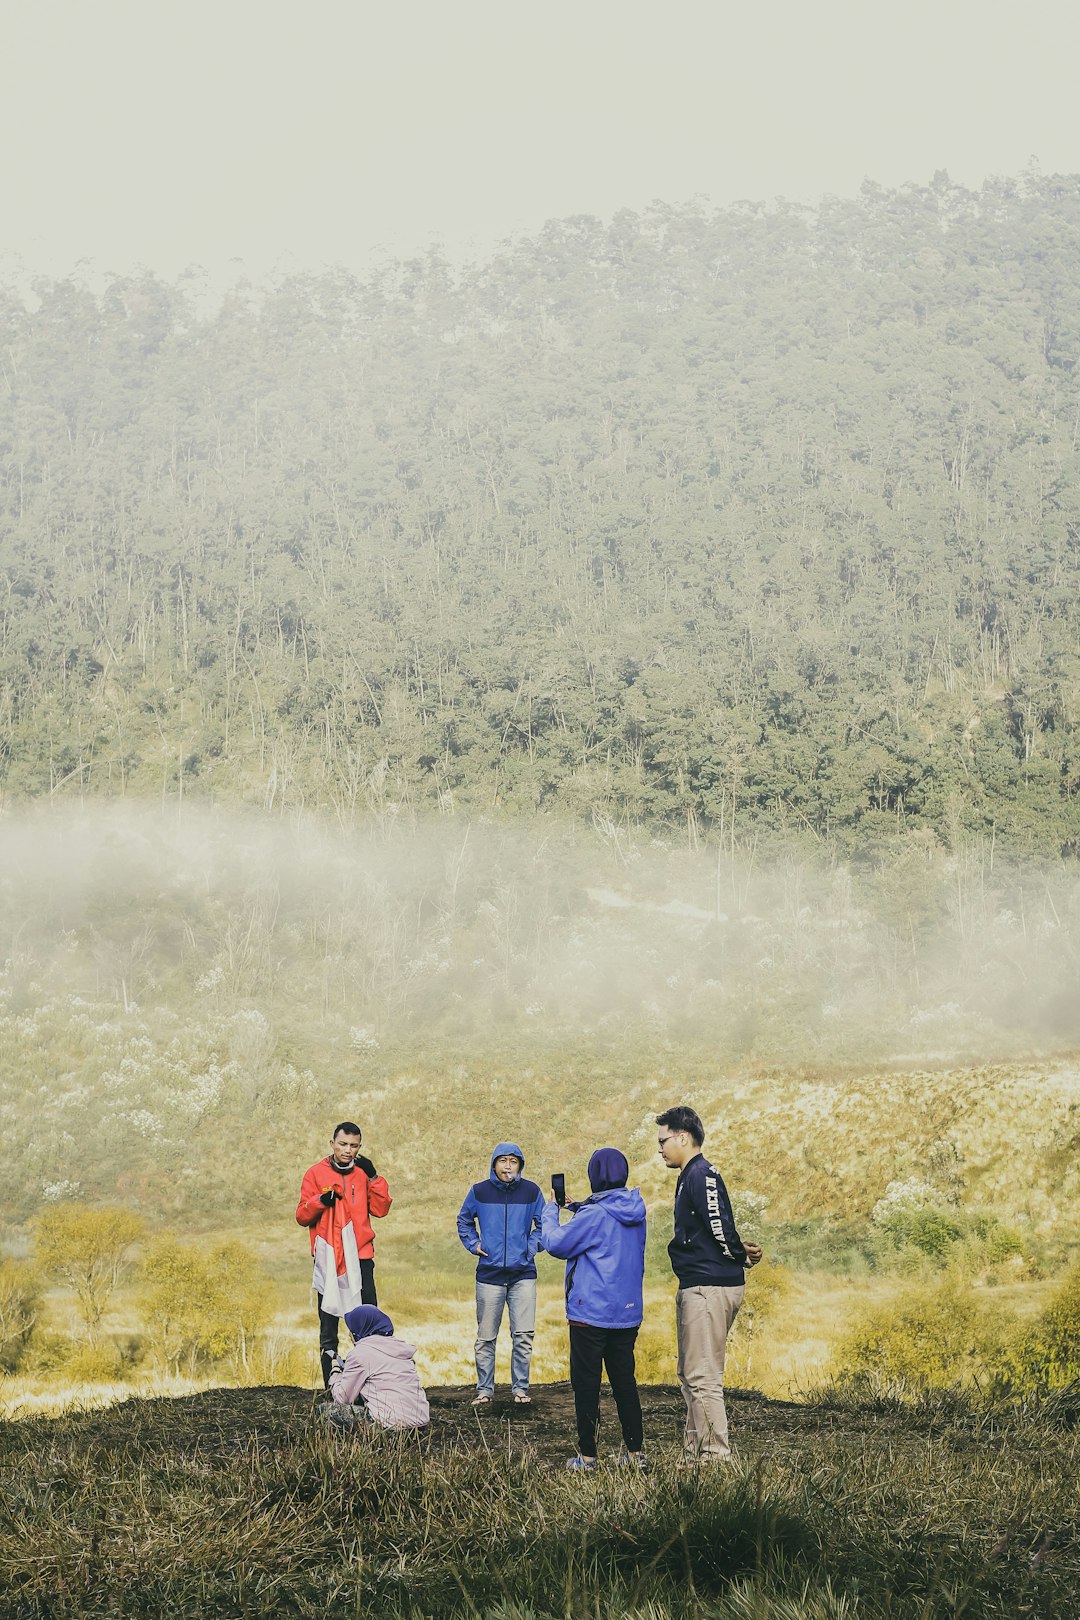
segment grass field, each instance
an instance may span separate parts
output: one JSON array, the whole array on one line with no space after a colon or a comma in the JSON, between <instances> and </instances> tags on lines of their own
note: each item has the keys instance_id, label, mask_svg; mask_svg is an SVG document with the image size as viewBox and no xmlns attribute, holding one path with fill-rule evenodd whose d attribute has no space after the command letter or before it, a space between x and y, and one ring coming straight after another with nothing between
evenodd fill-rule
<instances>
[{"instance_id":1,"label":"grass field","mask_svg":"<svg viewBox=\"0 0 1080 1620\"><path fill-rule=\"evenodd\" d=\"M669 1385L644 1391L647 1440L655 1467L645 1478L605 1465L594 1479L573 1479L561 1467L572 1446L571 1402L566 1385L548 1385L525 1413L501 1400L481 1420L468 1403L470 1389L436 1389L428 1442L383 1435L336 1438L314 1416L311 1392L288 1388L210 1391L184 1399L131 1400L108 1411L0 1425L0 1465L5 1483L0 1531L3 1620L180 1616L379 1616L381 1620L587 1620L691 1620L945 1620L1071 1620L1080 1610L1080 1534L1077 1527L1078 1436L1074 1411L990 1415L952 1399L917 1406L785 1403L735 1394L730 1403L737 1462L728 1469L687 1469L679 1466L680 1397ZM607 1414L600 1450L611 1461L617 1432Z\"/></svg>"}]
</instances>

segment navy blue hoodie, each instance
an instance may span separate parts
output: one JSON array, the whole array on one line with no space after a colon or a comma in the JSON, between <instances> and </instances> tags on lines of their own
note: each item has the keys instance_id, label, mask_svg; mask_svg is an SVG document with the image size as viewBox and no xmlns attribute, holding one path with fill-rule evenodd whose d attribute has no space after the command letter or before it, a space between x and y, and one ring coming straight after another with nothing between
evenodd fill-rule
<instances>
[{"instance_id":1,"label":"navy blue hoodie","mask_svg":"<svg viewBox=\"0 0 1080 1620\"><path fill-rule=\"evenodd\" d=\"M698 1153L682 1169L676 1187L674 1207L674 1236L668 1248L673 1270L682 1286L741 1286L745 1281L746 1252L736 1228L728 1193L719 1172L702 1153Z\"/></svg>"},{"instance_id":2,"label":"navy blue hoodie","mask_svg":"<svg viewBox=\"0 0 1080 1620\"><path fill-rule=\"evenodd\" d=\"M521 1278L536 1278L535 1255L543 1246L539 1229L545 1202L540 1188L531 1181L523 1179L520 1173L509 1183L502 1182L495 1173L494 1165L497 1158L512 1154L524 1165L523 1149L513 1142L501 1142L493 1149L488 1179L473 1185L463 1202L457 1218L459 1240L469 1252L478 1256L476 1281L507 1285Z\"/></svg>"}]
</instances>

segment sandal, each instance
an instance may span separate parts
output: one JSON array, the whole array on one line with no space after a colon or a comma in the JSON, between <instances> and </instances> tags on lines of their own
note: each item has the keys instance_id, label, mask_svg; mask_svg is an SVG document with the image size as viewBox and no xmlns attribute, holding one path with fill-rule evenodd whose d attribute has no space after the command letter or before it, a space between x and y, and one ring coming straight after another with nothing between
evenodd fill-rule
<instances>
[{"instance_id":1,"label":"sandal","mask_svg":"<svg viewBox=\"0 0 1080 1620\"><path fill-rule=\"evenodd\" d=\"M492 1397L484 1393L478 1393L473 1399L471 1404L475 1407L486 1405L492 1403Z\"/></svg>"},{"instance_id":2,"label":"sandal","mask_svg":"<svg viewBox=\"0 0 1080 1620\"><path fill-rule=\"evenodd\" d=\"M533 1403L531 1395L524 1393L518 1393L513 1396L514 1404L524 1405Z\"/></svg>"}]
</instances>

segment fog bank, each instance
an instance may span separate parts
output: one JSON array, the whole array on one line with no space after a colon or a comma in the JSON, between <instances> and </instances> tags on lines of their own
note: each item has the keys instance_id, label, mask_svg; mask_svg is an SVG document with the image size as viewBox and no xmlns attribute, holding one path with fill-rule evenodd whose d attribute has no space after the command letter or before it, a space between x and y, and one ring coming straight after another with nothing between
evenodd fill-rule
<instances>
[{"instance_id":1,"label":"fog bank","mask_svg":"<svg viewBox=\"0 0 1080 1620\"><path fill-rule=\"evenodd\" d=\"M729 1060L856 1061L995 1054L1080 1043L1080 875L1066 864L1042 869L1005 866L978 840L949 852L928 832L910 834L861 867L811 862L795 851L765 864L748 853L693 851L606 823L586 835L540 821L516 828L450 818L349 836L314 820L291 824L232 811L184 810L183 816L116 804L11 815L0 821L0 1005L10 1013L74 995L132 1016L160 1007L182 1015L259 1011L271 1027L315 1015L323 1037L354 1047L437 1038L468 1048L490 1039L532 1045L588 1037L710 1043Z\"/></svg>"}]
</instances>

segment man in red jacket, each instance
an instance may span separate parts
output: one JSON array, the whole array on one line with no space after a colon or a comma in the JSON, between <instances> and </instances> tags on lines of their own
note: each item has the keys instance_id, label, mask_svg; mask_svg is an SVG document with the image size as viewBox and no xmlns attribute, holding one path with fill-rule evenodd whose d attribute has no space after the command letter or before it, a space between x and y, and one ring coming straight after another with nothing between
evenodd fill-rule
<instances>
[{"instance_id":1,"label":"man in red jacket","mask_svg":"<svg viewBox=\"0 0 1080 1620\"><path fill-rule=\"evenodd\" d=\"M313 1286L317 1296L320 1331L320 1358L324 1387L329 1387L330 1372L338 1350L339 1322L346 1312L361 1304L378 1306L374 1275L374 1234L370 1218L386 1216L392 1201L385 1178L378 1176L372 1161L361 1155L362 1136L359 1125L348 1121L335 1126L330 1155L308 1169L304 1176L295 1218L299 1224L310 1229L314 1263Z\"/></svg>"}]
</instances>

